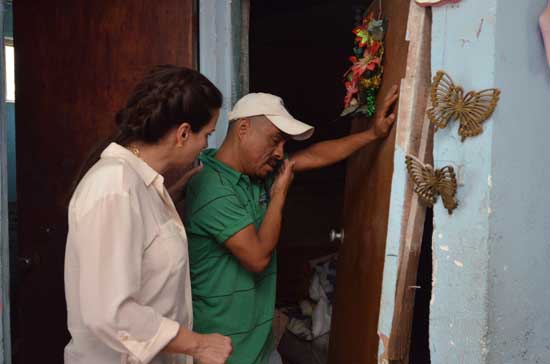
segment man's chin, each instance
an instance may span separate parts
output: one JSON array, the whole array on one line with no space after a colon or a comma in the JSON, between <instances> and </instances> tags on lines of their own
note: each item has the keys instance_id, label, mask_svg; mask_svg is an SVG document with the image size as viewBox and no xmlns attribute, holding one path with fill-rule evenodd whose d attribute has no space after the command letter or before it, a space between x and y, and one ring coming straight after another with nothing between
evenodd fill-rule
<instances>
[{"instance_id":1,"label":"man's chin","mask_svg":"<svg viewBox=\"0 0 550 364\"><path fill-rule=\"evenodd\" d=\"M258 171L258 172L256 176L259 178L264 178L268 176L269 174L273 172L273 168L271 166L267 166Z\"/></svg>"}]
</instances>

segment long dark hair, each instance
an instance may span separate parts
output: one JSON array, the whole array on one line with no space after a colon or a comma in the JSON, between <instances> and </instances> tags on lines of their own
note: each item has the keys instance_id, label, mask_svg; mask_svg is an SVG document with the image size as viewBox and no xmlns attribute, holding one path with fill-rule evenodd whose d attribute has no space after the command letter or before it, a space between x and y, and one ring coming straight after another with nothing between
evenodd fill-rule
<instances>
[{"instance_id":1,"label":"long dark hair","mask_svg":"<svg viewBox=\"0 0 550 364\"><path fill-rule=\"evenodd\" d=\"M90 168L98 161L103 150L112 142L125 145L133 141L141 141L147 143L156 143L173 128L178 126L183 122L189 123L193 133L199 132L211 119L214 111L222 107L222 94L215 85L202 74L192 69L170 65L161 65L153 68L135 88L128 99L126 106L119 111L116 116L117 131L114 135L98 144L93 150L82 165L74 181L72 191L73 193L80 181Z\"/></svg>"}]
</instances>

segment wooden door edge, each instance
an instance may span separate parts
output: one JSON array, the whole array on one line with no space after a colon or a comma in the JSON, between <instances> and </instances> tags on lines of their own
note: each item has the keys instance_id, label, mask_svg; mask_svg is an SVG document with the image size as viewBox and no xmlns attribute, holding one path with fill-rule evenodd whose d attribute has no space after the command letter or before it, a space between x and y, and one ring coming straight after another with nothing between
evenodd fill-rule
<instances>
[{"instance_id":1,"label":"wooden door edge","mask_svg":"<svg viewBox=\"0 0 550 364\"><path fill-rule=\"evenodd\" d=\"M425 161L432 161L433 129L425 116L425 112L428 106L431 71L431 10L418 7L412 0L410 4L407 35L409 39L409 48L405 78L402 80L396 140L396 150L400 149L404 153L396 153L396 159L408 154L414 155ZM407 179L404 196L399 247L399 257L396 282L386 282L382 284L395 284L395 298L390 333L385 353L379 362L391 362L395 361L406 364L410 347L410 343L415 292L411 287L415 285L422 240L426 208L420 204L411 184ZM404 160L394 160L395 168L405 168Z\"/></svg>"}]
</instances>

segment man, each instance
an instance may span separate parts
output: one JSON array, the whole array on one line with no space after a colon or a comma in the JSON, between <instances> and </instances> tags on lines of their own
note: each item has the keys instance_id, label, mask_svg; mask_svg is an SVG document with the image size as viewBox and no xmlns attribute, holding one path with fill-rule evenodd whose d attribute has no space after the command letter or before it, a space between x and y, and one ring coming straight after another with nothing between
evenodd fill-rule
<instances>
[{"instance_id":1,"label":"man","mask_svg":"<svg viewBox=\"0 0 550 364\"><path fill-rule=\"evenodd\" d=\"M285 159L284 146L287 139L305 140L313 134L313 127L294 119L284 107L281 99L272 95L260 93L246 95L238 101L228 116L231 121L227 136L219 149L205 151L201 158L205 168L189 183L186 199L186 228L188 233L195 331L204 333L217 332L231 337L234 350L228 364L263 364L276 360L277 354L273 347L272 328L275 301L277 264L274 252L279 238L283 207L294 172L324 167L344 159L360 148L386 135L395 121L395 114L387 115L399 92L395 85L386 98L383 106L377 115L371 129L339 139L317 143Z\"/></svg>"}]
</instances>

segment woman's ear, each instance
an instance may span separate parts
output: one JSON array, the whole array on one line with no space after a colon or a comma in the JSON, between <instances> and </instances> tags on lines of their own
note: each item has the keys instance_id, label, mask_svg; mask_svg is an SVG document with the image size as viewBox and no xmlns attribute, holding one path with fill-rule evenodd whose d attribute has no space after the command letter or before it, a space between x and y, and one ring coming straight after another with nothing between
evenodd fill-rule
<instances>
[{"instance_id":1,"label":"woman's ear","mask_svg":"<svg viewBox=\"0 0 550 364\"><path fill-rule=\"evenodd\" d=\"M177 130L176 135L176 145L179 147L183 146L183 145L188 139L191 132L191 127L189 123L185 122L181 124L180 124Z\"/></svg>"}]
</instances>

